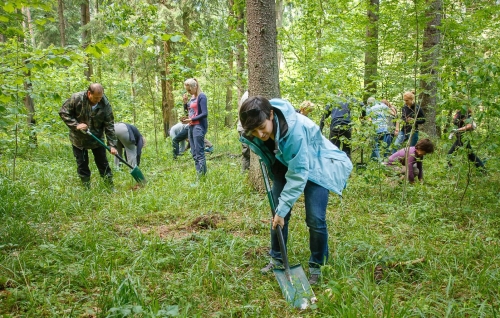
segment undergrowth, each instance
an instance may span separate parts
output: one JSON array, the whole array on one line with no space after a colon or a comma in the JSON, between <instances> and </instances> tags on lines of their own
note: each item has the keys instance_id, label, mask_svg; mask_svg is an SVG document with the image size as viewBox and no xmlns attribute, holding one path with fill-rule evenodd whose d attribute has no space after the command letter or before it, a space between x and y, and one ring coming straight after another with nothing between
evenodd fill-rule
<instances>
[{"instance_id":1,"label":"undergrowth","mask_svg":"<svg viewBox=\"0 0 500 318\"><path fill-rule=\"evenodd\" d=\"M472 169L467 188L468 162L457 158L454 168L447 170L444 155L437 153L425 158L425 184L405 185L382 173L377 163L369 163L366 170L353 173L342 199L331 193L328 211L330 258L319 284L313 288L318 298L318 309L300 312L287 306L275 277L261 275L259 269L268 262L269 208L265 195L253 192L240 168L239 145L235 136L234 141L216 144L216 151L208 157L208 178L197 187L189 187L196 178L193 161L187 153L174 162L167 144L145 148L141 168L148 181L147 186L134 190L134 181L126 167L113 171L117 193L106 192L92 161L92 188L87 192L80 186L68 141L39 143L39 147L20 152L16 158L15 179L12 155L1 155L0 180L0 314L9 317L253 317L261 316L294 317L498 317L500 301L500 186L497 161L489 161L487 176ZM304 220L304 205L301 197L294 208L290 227L289 252L292 263L301 263L306 270L309 256L308 235Z\"/></svg>"}]
</instances>

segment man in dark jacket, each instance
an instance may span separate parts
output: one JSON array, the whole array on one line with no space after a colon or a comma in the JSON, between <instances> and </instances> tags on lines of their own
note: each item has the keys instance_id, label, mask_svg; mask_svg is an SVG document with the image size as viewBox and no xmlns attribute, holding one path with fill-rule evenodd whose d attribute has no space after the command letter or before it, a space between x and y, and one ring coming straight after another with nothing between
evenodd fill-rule
<instances>
[{"instance_id":1,"label":"man in dark jacket","mask_svg":"<svg viewBox=\"0 0 500 318\"><path fill-rule=\"evenodd\" d=\"M86 188L90 188L90 182L91 172L89 168L89 163L88 150L90 149L93 153L95 162L100 174L111 189L113 189L112 174L106 155L106 149L90 136L85 133L88 130L97 137L102 139L106 135L107 143L111 150L112 156L117 154L116 146L117 140L114 128L114 118L111 106L108 100L104 94L104 90L101 84L97 83L92 83L86 91L79 92L74 94L64 103L59 112L60 116L70 130L69 137L72 144L73 151L77 164L77 172L83 184Z\"/></svg>"},{"instance_id":2,"label":"man in dark jacket","mask_svg":"<svg viewBox=\"0 0 500 318\"><path fill-rule=\"evenodd\" d=\"M451 167L452 165L451 160L451 156L458 148L462 147L466 148L469 161L474 163L476 167L480 169L485 172L486 171L483 163L480 158L475 155L472 149L469 138L464 138L467 132L472 132L475 128L475 124L472 118L472 115L470 110L465 111L457 110L453 118L453 123L457 128L452 130L452 134L450 134L449 139L452 139L454 134L456 137L456 139L448 153L448 166Z\"/></svg>"},{"instance_id":3,"label":"man in dark jacket","mask_svg":"<svg viewBox=\"0 0 500 318\"><path fill-rule=\"evenodd\" d=\"M320 122L320 130L323 130L325 120L331 115L331 119L329 140L340 149L345 152L349 159L351 158L351 116L349 103L358 103L353 99L347 99L342 97L342 93L339 93L335 101L331 104L327 104Z\"/></svg>"}]
</instances>

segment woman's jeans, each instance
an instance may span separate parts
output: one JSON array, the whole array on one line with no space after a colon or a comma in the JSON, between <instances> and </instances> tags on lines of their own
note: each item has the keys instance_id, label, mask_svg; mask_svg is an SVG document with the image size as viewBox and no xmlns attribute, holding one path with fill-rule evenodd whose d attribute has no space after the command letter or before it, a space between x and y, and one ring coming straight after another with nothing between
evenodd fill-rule
<instances>
[{"instance_id":1,"label":"woman's jeans","mask_svg":"<svg viewBox=\"0 0 500 318\"><path fill-rule=\"evenodd\" d=\"M196 172L197 170L198 175L202 175L206 174L207 169L206 164L205 153L204 149L205 141L204 143L205 132L203 128L199 125L193 125L189 127L189 132L188 136L191 149L191 153L195 162Z\"/></svg>"},{"instance_id":2,"label":"woman's jeans","mask_svg":"<svg viewBox=\"0 0 500 318\"><path fill-rule=\"evenodd\" d=\"M325 264L328 260L328 236L326 220L326 212L329 196L329 190L310 181L307 181L304 191L306 218L306 223L309 229L310 242L309 245L311 253L309 261L309 266L311 274L320 274L320 266ZM273 197L276 207L278 204L278 199L286 183L285 174L276 175L273 181L272 192ZM280 248L279 242L275 230L271 230L271 249L270 254L272 258L279 263L282 263ZM283 236L286 244L288 236L288 225L291 215L291 209L285 218L285 224L283 230Z\"/></svg>"},{"instance_id":3,"label":"woman's jeans","mask_svg":"<svg viewBox=\"0 0 500 318\"><path fill-rule=\"evenodd\" d=\"M374 138L374 145L371 157L373 159L379 160L381 157L380 153L382 152L383 157L387 157L389 155L389 151L388 150L392 142L392 136L390 133L386 132L381 132L383 133L378 133Z\"/></svg>"},{"instance_id":4,"label":"woman's jeans","mask_svg":"<svg viewBox=\"0 0 500 318\"><path fill-rule=\"evenodd\" d=\"M175 158L185 151L185 140L188 139L189 127L185 126L179 133L172 138L173 154L174 158ZM179 147L179 143L180 145L180 150Z\"/></svg>"},{"instance_id":5,"label":"woman's jeans","mask_svg":"<svg viewBox=\"0 0 500 318\"><path fill-rule=\"evenodd\" d=\"M398 135L394 144L395 146L393 153L397 151L401 146L401 144L409 139L410 139L410 132L406 133L406 135L403 131L399 131ZM418 140L419 133L418 131L414 131L413 135L411 135L410 146L411 147L415 146Z\"/></svg>"}]
</instances>

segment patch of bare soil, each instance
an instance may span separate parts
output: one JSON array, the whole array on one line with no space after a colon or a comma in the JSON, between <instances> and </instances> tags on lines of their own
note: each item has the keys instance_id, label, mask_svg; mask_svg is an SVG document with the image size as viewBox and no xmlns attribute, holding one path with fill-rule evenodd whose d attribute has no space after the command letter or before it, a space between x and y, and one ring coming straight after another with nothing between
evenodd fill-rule
<instances>
[{"instance_id":1,"label":"patch of bare soil","mask_svg":"<svg viewBox=\"0 0 500 318\"><path fill-rule=\"evenodd\" d=\"M227 218L217 214L211 214L209 215L203 215L196 218L186 225L180 225L177 223L173 224L151 225L135 225L134 228L144 234L152 234L157 235L161 238L170 238L179 239L187 237L198 231L212 229L216 229L218 224ZM124 235L128 235L130 228L117 228L117 231Z\"/></svg>"},{"instance_id":2,"label":"patch of bare soil","mask_svg":"<svg viewBox=\"0 0 500 318\"><path fill-rule=\"evenodd\" d=\"M211 215L203 215L198 217L194 220L191 222L190 227L194 229L198 229L202 230L209 229L215 229L217 228L217 224L221 222L223 220L226 218L218 214L213 214Z\"/></svg>"}]
</instances>

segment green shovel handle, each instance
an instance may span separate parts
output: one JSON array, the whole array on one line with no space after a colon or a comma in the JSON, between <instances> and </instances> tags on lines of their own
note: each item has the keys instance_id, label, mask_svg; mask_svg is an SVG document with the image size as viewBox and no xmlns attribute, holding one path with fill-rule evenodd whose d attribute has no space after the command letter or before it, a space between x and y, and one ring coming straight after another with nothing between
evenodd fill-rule
<instances>
[{"instance_id":1,"label":"green shovel handle","mask_svg":"<svg viewBox=\"0 0 500 318\"><path fill-rule=\"evenodd\" d=\"M285 270L285 275L287 279L291 282L290 266L289 263L285 244L281 226L277 224L276 232L275 230L279 242L281 255L283 263ZM267 171L267 168L264 163L260 158L259 162L263 177L266 189L267 195L270 205L273 218L274 220L275 213L275 209L276 209L270 186L269 179Z\"/></svg>"},{"instance_id":2,"label":"green shovel handle","mask_svg":"<svg viewBox=\"0 0 500 318\"><path fill-rule=\"evenodd\" d=\"M102 140L91 133L88 129L85 133L92 137L97 141L111 153L111 150ZM117 154L113 156L117 157L122 163L123 163L129 167L130 169L134 169L134 167L133 167L120 156Z\"/></svg>"}]
</instances>

